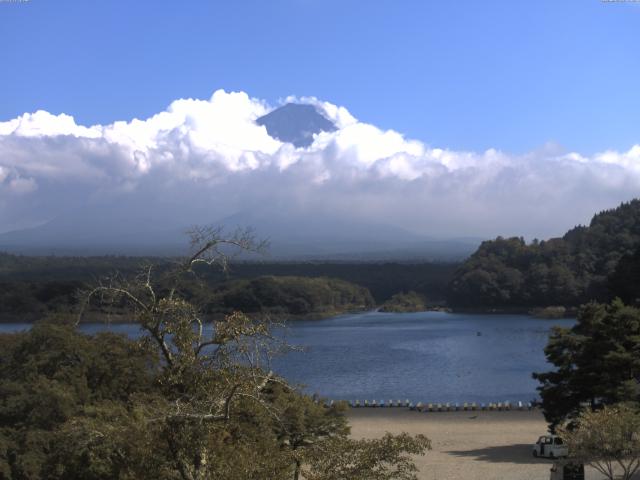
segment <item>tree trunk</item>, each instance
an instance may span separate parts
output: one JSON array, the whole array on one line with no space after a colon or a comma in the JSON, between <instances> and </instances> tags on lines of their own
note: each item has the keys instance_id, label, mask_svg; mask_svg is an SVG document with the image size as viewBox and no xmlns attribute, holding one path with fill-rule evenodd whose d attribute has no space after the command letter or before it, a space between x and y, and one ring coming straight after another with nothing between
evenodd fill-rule
<instances>
[{"instance_id":1,"label":"tree trunk","mask_svg":"<svg viewBox=\"0 0 640 480\"><path fill-rule=\"evenodd\" d=\"M207 471L207 453L205 448L202 448L196 456L194 460L194 480L205 480L208 478Z\"/></svg>"},{"instance_id":2,"label":"tree trunk","mask_svg":"<svg viewBox=\"0 0 640 480\"><path fill-rule=\"evenodd\" d=\"M301 464L300 460L296 459L295 461L294 480L299 480L301 468Z\"/></svg>"}]
</instances>

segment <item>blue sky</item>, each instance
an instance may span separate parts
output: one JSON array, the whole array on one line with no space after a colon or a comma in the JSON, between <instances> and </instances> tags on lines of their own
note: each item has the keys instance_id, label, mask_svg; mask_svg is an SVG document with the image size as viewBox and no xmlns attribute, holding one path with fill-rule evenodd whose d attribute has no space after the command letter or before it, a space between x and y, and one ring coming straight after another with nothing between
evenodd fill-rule
<instances>
[{"instance_id":1,"label":"blue sky","mask_svg":"<svg viewBox=\"0 0 640 480\"><path fill-rule=\"evenodd\" d=\"M231 217L268 219L287 236L304 230L296 219L323 219L326 232L339 234L345 224L365 233L380 223L419 235L435 237L517 235L542 238L559 235L579 223L588 223L594 213L639 196L640 181L640 2L587 0L483 1L329 0L139 1L0 0L0 233L58 222L58 230L74 237L94 228L88 220L99 218L104 231L131 238L168 229L178 233L191 224L227 223ZM310 147L297 149L268 135L254 120L289 96L305 97L338 126L336 131L317 135ZM125 225L150 226L142 232L127 231Z\"/></svg>"},{"instance_id":2,"label":"blue sky","mask_svg":"<svg viewBox=\"0 0 640 480\"><path fill-rule=\"evenodd\" d=\"M242 90L274 104L286 95L311 95L348 108L358 119L385 128L391 128L436 147L480 151L492 147L515 153L533 150L552 140L569 150L587 154L610 149L626 150L640 139L640 8L632 3L612 3L593 0L567 1L355 1L351 0L159 1L93 1L34 0L24 3L0 3L0 99L0 121L39 109L73 115L78 123L90 124L149 117L177 98L209 98L215 89Z\"/></svg>"}]
</instances>

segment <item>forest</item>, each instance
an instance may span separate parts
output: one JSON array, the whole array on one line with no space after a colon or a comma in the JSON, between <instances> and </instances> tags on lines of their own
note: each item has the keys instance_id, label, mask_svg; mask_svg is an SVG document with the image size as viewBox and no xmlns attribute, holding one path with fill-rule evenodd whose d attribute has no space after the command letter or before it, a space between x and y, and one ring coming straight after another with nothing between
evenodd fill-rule
<instances>
[{"instance_id":1,"label":"forest","mask_svg":"<svg viewBox=\"0 0 640 480\"><path fill-rule=\"evenodd\" d=\"M292 262L281 263L236 261L230 263L227 270L198 268L198 277L182 277L181 292L187 297L197 299L207 314L227 313L235 309L250 313L283 314L292 317L318 318L351 311L371 309L382 304L396 294L407 291L415 291L427 299L429 304L442 304L446 295L446 287L458 265L446 263L390 263ZM158 273L170 271L176 259L144 257L41 257L0 254L0 321L34 321L48 315L76 308L78 301L77 292L90 287L100 280L114 275L129 276L136 274L143 265L153 264Z\"/></svg>"},{"instance_id":2,"label":"forest","mask_svg":"<svg viewBox=\"0 0 640 480\"><path fill-rule=\"evenodd\" d=\"M637 274L628 264L634 258L637 266L640 243L640 200L633 200L614 209L601 212L595 215L588 226L578 226L568 231L563 237L527 243L523 238L498 238L492 241L483 242L479 248L456 272L449 286L448 303L456 307L481 308L529 308L557 305L576 307L589 301L594 300L606 302L613 298L615 290L628 283L630 289L634 278L637 287ZM627 301L635 301L635 292L625 291L623 295Z\"/></svg>"}]
</instances>

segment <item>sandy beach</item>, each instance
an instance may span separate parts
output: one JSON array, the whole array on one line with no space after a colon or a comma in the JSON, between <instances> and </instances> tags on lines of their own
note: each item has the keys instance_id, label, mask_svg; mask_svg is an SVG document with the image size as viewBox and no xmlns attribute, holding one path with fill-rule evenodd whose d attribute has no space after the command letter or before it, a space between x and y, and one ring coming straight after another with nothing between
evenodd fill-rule
<instances>
[{"instance_id":1,"label":"sandy beach","mask_svg":"<svg viewBox=\"0 0 640 480\"><path fill-rule=\"evenodd\" d=\"M540 411L460 412L423 413L402 409L362 409L351 409L348 416L352 427L352 436L359 438L381 437L385 432L398 433L403 431L414 434L422 433L432 440L432 449L425 456L415 459L420 471L418 478L424 480L548 480L551 460L537 459L532 456L532 445L539 436L546 433L547 426ZM599 480L603 478L597 471L588 468L586 480Z\"/></svg>"}]
</instances>

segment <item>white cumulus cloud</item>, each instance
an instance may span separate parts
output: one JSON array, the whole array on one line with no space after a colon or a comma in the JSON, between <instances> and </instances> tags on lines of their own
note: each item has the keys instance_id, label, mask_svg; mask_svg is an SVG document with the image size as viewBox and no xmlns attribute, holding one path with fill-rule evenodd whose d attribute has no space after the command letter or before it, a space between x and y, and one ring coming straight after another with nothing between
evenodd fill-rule
<instances>
[{"instance_id":1,"label":"white cumulus cloud","mask_svg":"<svg viewBox=\"0 0 640 480\"><path fill-rule=\"evenodd\" d=\"M513 155L493 148L483 152L457 151L412 140L393 130L383 130L354 118L346 108L313 98L287 98L293 101L313 104L338 126L337 131L320 133L308 148L296 148L271 137L255 120L275 108L242 92L217 91L208 100L182 99L172 102L167 109L151 117L91 126L78 125L72 116L39 111L0 123L0 232L44 222L85 205L132 211L151 217L159 210L166 213L162 220L176 225L207 222L244 211L331 215L393 225L421 234L440 236L494 236L498 234L553 235L589 218L594 212L632 198L640 192L640 144L625 151L608 151L589 156L550 145L524 155Z\"/></svg>"}]
</instances>

